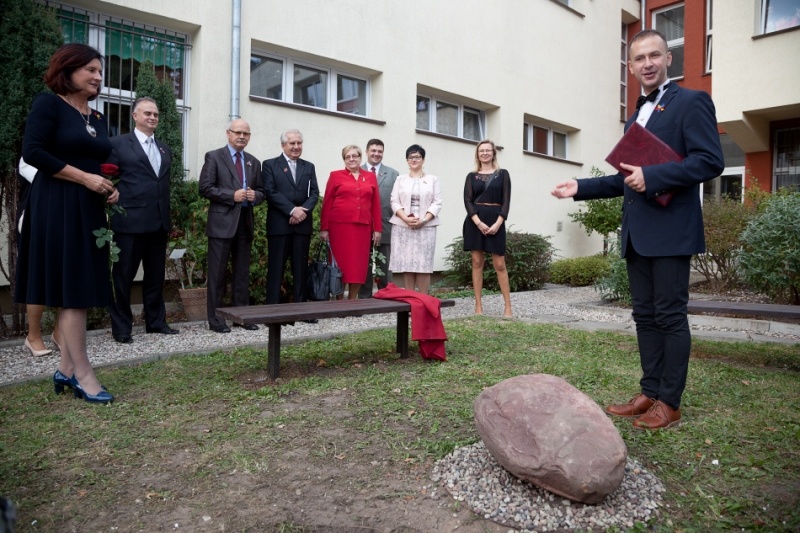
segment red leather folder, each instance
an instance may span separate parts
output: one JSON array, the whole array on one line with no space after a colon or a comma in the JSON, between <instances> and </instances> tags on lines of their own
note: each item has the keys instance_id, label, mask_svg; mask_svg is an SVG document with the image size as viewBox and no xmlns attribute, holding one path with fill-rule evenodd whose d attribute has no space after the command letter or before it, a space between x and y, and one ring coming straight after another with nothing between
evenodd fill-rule
<instances>
[{"instance_id":1,"label":"red leather folder","mask_svg":"<svg viewBox=\"0 0 800 533\"><path fill-rule=\"evenodd\" d=\"M605 160L625 176L630 176L630 172L621 168L620 163L624 163L641 167L669 162L681 162L684 158L651 132L635 121L625 133L621 139L608 155ZM661 205L666 207L674 195L672 191L663 191L655 195L655 200Z\"/></svg>"}]
</instances>

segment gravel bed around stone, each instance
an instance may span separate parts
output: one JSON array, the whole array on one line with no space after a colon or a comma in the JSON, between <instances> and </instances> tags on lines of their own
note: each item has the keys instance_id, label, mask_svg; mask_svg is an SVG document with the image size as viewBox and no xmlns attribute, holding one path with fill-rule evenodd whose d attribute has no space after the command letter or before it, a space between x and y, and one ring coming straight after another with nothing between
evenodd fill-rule
<instances>
[{"instance_id":1,"label":"gravel bed around stone","mask_svg":"<svg viewBox=\"0 0 800 533\"><path fill-rule=\"evenodd\" d=\"M248 331L234 327L231 333L221 334L210 331L204 321L186 324L171 324L181 330L179 335L144 334L143 328L134 328L132 344L120 344L113 341L109 329L88 332L87 341L91 362L96 366L163 358L182 353L203 353L246 346L266 348L268 341L268 329L262 326L258 331ZM620 308L599 306L599 296L593 287L570 288L548 285L544 290L512 293L512 306L515 319L546 323L551 322L574 327L595 323L619 324L619 329L633 331L634 327L630 311ZM301 339L324 338L371 329L395 327L396 321L394 313L356 318L326 319L316 324L297 322L295 326L282 328L282 343ZM0 342L0 384L35 378L51 376L57 367L57 352L45 357L33 357L25 349L20 340ZM472 316L474 311L474 298L458 298L455 307L443 309L443 319ZM489 317L501 318L504 309L501 295L490 295L483 298L484 314ZM694 327L693 330L744 331L728 328L731 322L719 318L718 325ZM760 336L781 337L800 342L800 335L758 332ZM49 335L45 341L51 347ZM794 326L799 332L800 326Z\"/></svg>"},{"instance_id":2,"label":"gravel bed around stone","mask_svg":"<svg viewBox=\"0 0 800 533\"><path fill-rule=\"evenodd\" d=\"M445 489L456 501L464 503L474 512L481 517L524 532L562 531L575 529L604 530L611 528L632 529L636 523L646 523L658 517L664 488L661 482L634 459L628 458L622 484L599 505L589 505L573 502L514 477L498 464L481 441L470 446L459 448L435 463L431 476L432 481Z\"/></svg>"}]
</instances>

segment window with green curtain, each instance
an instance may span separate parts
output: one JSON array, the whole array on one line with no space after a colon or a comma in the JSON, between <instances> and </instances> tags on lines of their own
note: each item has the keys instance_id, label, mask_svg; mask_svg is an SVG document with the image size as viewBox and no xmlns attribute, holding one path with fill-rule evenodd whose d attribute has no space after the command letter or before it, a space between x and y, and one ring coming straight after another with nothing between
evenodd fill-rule
<instances>
[{"instance_id":1,"label":"window with green curtain","mask_svg":"<svg viewBox=\"0 0 800 533\"><path fill-rule=\"evenodd\" d=\"M65 43L75 43L88 44L89 23L89 16L84 14L77 13L71 10L59 9L57 11L58 19L62 29L63 38Z\"/></svg>"},{"instance_id":2,"label":"window with green curtain","mask_svg":"<svg viewBox=\"0 0 800 533\"><path fill-rule=\"evenodd\" d=\"M106 83L108 87L135 92L135 83L139 67L142 62L149 60L155 65L156 76L161 80L170 80L174 86L177 99L183 99L184 89L183 73L185 52L185 39L178 36L112 21L107 21L105 27Z\"/></svg>"}]
</instances>

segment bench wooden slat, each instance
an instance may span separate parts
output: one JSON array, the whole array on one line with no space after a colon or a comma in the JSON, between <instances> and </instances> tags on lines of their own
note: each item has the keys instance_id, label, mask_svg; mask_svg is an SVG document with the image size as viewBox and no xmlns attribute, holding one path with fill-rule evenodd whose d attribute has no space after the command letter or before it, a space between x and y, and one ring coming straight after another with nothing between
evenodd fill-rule
<instances>
[{"instance_id":1,"label":"bench wooden slat","mask_svg":"<svg viewBox=\"0 0 800 533\"><path fill-rule=\"evenodd\" d=\"M728 301L696 300L690 300L688 304L688 312L702 312L749 316L759 316L779 318L789 318L796 319L800 318L800 306L788 305L755 303Z\"/></svg>"},{"instance_id":2,"label":"bench wooden slat","mask_svg":"<svg viewBox=\"0 0 800 533\"><path fill-rule=\"evenodd\" d=\"M408 358L409 326L410 304L398 301L373 299L339 300L316 302L306 302L270 305L219 308L215 311L219 317L230 320L236 324L267 324L269 329L268 348L268 374L272 380L279 378L280 362L281 326L303 320L345 317L356 317L372 314L397 313L396 338L396 349L402 358ZM440 300L440 308L455 306L455 300Z\"/></svg>"}]
</instances>

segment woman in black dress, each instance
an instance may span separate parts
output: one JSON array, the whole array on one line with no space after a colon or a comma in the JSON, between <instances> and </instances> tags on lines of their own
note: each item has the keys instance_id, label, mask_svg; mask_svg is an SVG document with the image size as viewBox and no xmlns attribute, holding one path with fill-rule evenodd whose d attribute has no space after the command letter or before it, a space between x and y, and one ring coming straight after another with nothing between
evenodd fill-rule
<instances>
[{"instance_id":1,"label":"woman in black dress","mask_svg":"<svg viewBox=\"0 0 800 533\"><path fill-rule=\"evenodd\" d=\"M63 392L65 386L73 388L76 397L99 403L110 403L114 398L99 383L87 355L86 338L86 317L88 307L105 307L111 304L111 290L108 247L97 248L93 231L106 227L105 204L117 203L119 196L111 181L101 175L101 165L112 153L105 118L89 107L89 102L97 97L102 87L102 56L96 49L80 44L68 44L59 48L51 58L44 80L53 93L43 93L36 98L27 119L23 144L23 158L39 171L31 187L29 204L22 227L15 296L18 303L36 304L59 308L58 322L62 340L59 367L53 378L56 393Z\"/></svg>"},{"instance_id":2,"label":"woman in black dress","mask_svg":"<svg viewBox=\"0 0 800 533\"><path fill-rule=\"evenodd\" d=\"M493 266L498 276L498 281L504 301L504 317L512 317L509 280L504 258L506 241L505 221L508 217L510 202L511 185L508 171L500 168L497 160L495 143L489 140L483 140L477 145L475 155L476 171L467 174L464 192L464 199L467 215L463 228L464 251L471 251L472 263L472 279L475 298L475 314L483 314L481 297L483 284L483 275L485 252L491 253Z\"/></svg>"}]
</instances>

